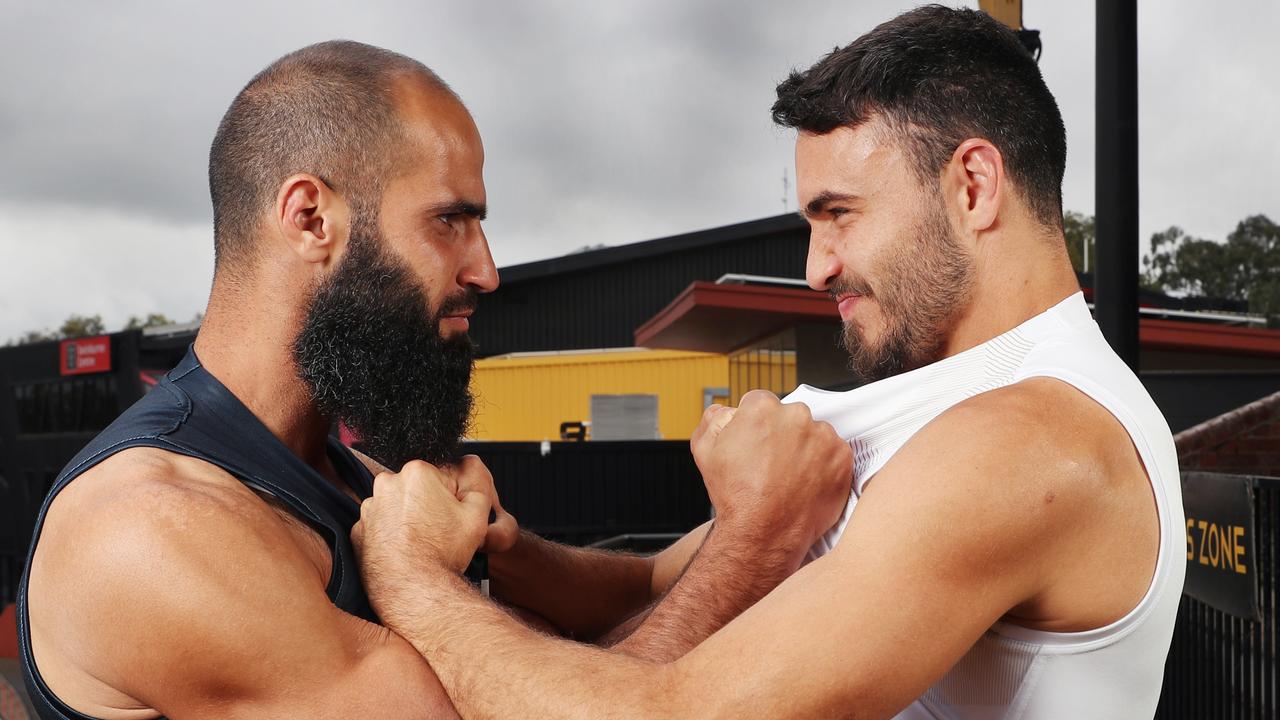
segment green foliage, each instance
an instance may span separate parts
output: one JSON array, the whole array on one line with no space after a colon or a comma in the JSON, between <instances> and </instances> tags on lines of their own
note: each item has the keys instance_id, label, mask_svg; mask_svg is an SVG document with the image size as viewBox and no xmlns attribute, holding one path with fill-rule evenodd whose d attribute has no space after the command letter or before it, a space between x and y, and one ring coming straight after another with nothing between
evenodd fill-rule
<instances>
[{"instance_id":1,"label":"green foliage","mask_svg":"<svg viewBox=\"0 0 1280 720\"><path fill-rule=\"evenodd\" d=\"M35 330L28 331L19 337L8 341L6 346L31 344L59 339L56 333L51 332L47 330Z\"/></svg>"},{"instance_id":2,"label":"green foliage","mask_svg":"<svg viewBox=\"0 0 1280 720\"><path fill-rule=\"evenodd\" d=\"M143 329L147 328L174 324L174 321L163 314L157 313L149 313L145 319L141 319L136 316L131 316L123 329L127 330Z\"/></svg>"},{"instance_id":3,"label":"green foliage","mask_svg":"<svg viewBox=\"0 0 1280 720\"><path fill-rule=\"evenodd\" d=\"M1085 272L1092 271L1096 266L1096 237L1094 216L1087 216L1081 213L1073 211L1067 211L1063 219L1063 227L1066 244L1072 266L1078 272ZM1088 263L1085 262L1086 257L1085 253L1086 247Z\"/></svg>"},{"instance_id":4,"label":"green foliage","mask_svg":"<svg viewBox=\"0 0 1280 720\"><path fill-rule=\"evenodd\" d=\"M106 333L104 324L100 315L85 316L72 313L57 330L31 330L16 338L12 338L6 342L5 346L23 345L49 341L96 336ZM162 313L150 313L144 319L131 315L123 330L133 330L173 324L175 322ZM198 321L203 318L203 313L197 313L193 320Z\"/></svg>"},{"instance_id":5,"label":"green foliage","mask_svg":"<svg viewBox=\"0 0 1280 720\"><path fill-rule=\"evenodd\" d=\"M83 316L74 313L65 320L59 331L58 339L68 339L102 335L105 331L101 315Z\"/></svg>"},{"instance_id":6,"label":"green foliage","mask_svg":"<svg viewBox=\"0 0 1280 720\"><path fill-rule=\"evenodd\" d=\"M1280 227L1264 215L1253 215L1242 220L1223 243L1189 236L1177 226L1152 235L1150 255L1146 259L1143 275L1143 284L1167 292L1178 292L1248 302L1250 312L1266 316L1273 326L1280 320Z\"/></svg>"}]
</instances>

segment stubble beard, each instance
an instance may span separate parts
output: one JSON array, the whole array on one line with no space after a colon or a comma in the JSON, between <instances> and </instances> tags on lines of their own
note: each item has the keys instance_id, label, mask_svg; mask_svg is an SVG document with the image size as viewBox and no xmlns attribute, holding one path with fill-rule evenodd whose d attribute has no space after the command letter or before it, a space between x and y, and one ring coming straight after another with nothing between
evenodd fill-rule
<instances>
[{"instance_id":1,"label":"stubble beard","mask_svg":"<svg viewBox=\"0 0 1280 720\"><path fill-rule=\"evenodd\" d=\"M973 260L956 241L939 203L912 228L905 242L896 243L875 268L880 279L873 290L865 281L841 280L831 289L832 295L850 291L870 296L876 303L886 324L877 341L872 342L854 319L844 323L842 344L850 356L850 369L865 382L873 382L924 366L940 358L950 329L967 307L972 296Z\"/></svg>"}]
</instances>

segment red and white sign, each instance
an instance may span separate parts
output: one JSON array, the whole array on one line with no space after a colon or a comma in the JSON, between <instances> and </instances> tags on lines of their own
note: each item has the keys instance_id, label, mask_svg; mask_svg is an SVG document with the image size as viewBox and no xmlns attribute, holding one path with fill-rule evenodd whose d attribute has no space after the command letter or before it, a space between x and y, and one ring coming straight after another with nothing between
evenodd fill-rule
<instances>
[{"instance_id":1,"label":"red and white sign","mask_svg":"<svg viewBox=\"0 0 1280 720\"><path fill-rule=\"evenodd\" d=\"M107 372L111 370L110 336L65 340L60 343L60 374L64 376L91 373Z\"/></svg>"}]
</instances>

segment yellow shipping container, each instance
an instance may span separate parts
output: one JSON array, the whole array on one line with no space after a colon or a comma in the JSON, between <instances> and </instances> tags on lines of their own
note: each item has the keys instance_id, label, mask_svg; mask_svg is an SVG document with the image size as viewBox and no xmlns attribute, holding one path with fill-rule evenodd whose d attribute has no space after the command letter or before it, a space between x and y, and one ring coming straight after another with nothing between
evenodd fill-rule
<instances>
[{"instance_id":1,"label":"yellow shipping container","mask_svg":"<svg viewBox=\"0 0 1280 720\"><path fill-rule=\"evenodd\" d=\"M658 396L658 430L663 439L687 439L696 428L708 399L727 404L729 380L728 357L718 354L682 351L623 348L606 350L521 353L477 360L471 386L476 397L475 420L469 437L480 440L533 441L558 439L561 422L590 421L590 396L604 394L650 394Z\"/></svg>"}]
</instances>

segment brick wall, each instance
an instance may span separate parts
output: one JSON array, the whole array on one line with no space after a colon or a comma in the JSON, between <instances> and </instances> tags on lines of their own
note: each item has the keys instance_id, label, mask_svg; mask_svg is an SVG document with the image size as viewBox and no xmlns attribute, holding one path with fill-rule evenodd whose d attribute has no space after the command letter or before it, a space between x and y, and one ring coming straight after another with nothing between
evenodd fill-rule
<instances>
[{"instance_id":1,"label":"brick wall","mask_svg":"<svg viewBox=\"0 0 1280 720\"><path fill-rule=\"evenodd\" d=\"M1178 450L1180 469L1185 470L1200 470L1236 474L1280 477L1280 392L1269 396L1179 433L1174 439Z\"/></svg>"}]
</instances>

